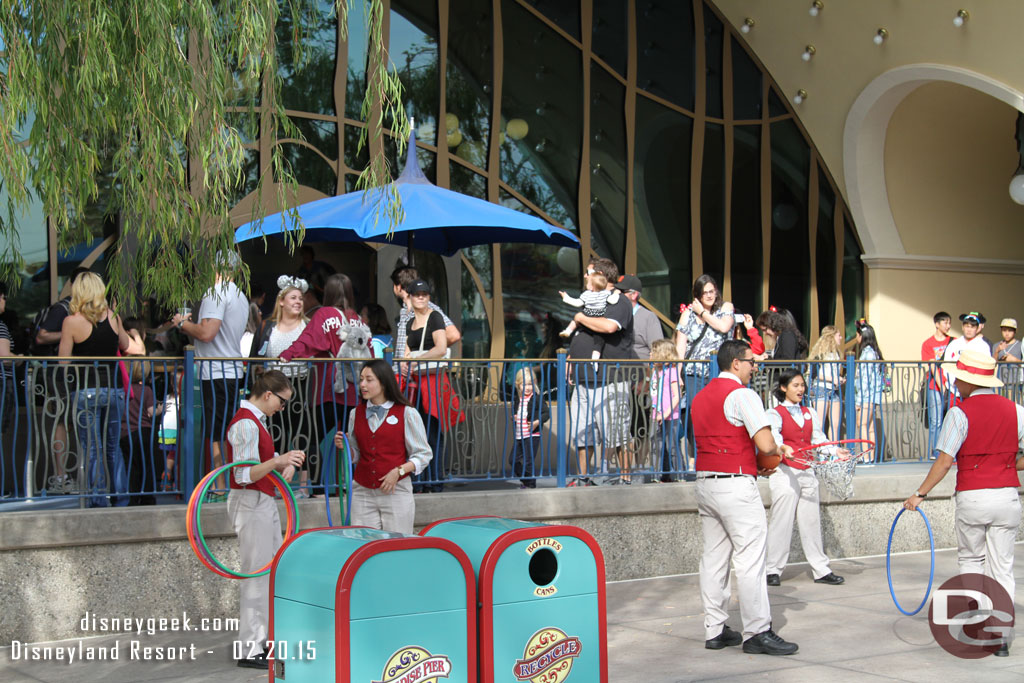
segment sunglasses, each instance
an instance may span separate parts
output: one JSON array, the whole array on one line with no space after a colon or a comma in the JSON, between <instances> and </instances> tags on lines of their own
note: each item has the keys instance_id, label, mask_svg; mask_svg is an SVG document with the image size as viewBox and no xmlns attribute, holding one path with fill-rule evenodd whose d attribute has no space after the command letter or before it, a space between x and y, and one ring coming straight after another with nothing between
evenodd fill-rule
<instances>
[{"instance_id":1,"label":"sunglasses","mask_svg":"<svg viewBox=\"0 0 1024 683\"><path fill-rule=\"evenodd\" d=\"M282 406L287 404L288 400L277 393L272 391L271 393L281 402Z\"/></svg>"}]
</instances>

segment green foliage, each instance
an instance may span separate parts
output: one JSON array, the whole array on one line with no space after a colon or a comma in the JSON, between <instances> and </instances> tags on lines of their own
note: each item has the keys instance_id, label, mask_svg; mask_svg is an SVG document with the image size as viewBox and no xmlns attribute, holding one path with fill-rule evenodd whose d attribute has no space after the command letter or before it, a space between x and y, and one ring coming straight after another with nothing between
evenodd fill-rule
<instances>
[{"instance_id":1,"label":"green foliage","mask_svg":"<svg viewBox=\"0 0 1024 683\"><path fill-rule=\"evenodd\" d=\"M141 296L171 306L199 298L215 278L215 252L235 249L229 211L254 171L247 147L262 134L302 138L284 110L275 32L281 8L276 0L3 0L0 24L0 182L9 195L8 205L0 208L0 231L10 246L0 257L0 276L10 281L21 268L15 218L33 196L39 198L57 233L61 250L94 237L94 215L120 216L122 229L107 266L112 298L130 309ZM371 146L381 136L380 111L402 122L400 84L374 72L364 110ZM280 0L289 18L291 67L302 69L307 31L321 16L316 0ZM279 145L272 145L271 157L258 182L277 182L276 204L287 207L296 187L291 168ZM370 4L370 45L385 77L387 56L381 44L382 0L364 0ZM371 154L371 161L360 180L364 187L389 183L391 171ZM289 253L302 239L301 227L285 236ZM345 27L348 0L334 0ZM392 221L400 210L391 200L382 205ZM249 274L243 264L235 274L243 284Z\"/></svg>"}]
</instances>

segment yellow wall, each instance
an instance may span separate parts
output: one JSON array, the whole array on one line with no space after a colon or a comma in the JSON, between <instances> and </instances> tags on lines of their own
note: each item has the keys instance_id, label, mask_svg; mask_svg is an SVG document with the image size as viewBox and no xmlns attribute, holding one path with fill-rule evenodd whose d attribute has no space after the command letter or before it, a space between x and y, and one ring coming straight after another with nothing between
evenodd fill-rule
<instances>
[{"instance_id":1,"label":"yellow wall","mask_svg":"<svg viewBox=\"0 0 1024 683\"><path fill-rule=\"evenodd\" d=\"M843 186L843 133L848 111L865 86L886 71L906 64L931 63L954 65L976 72L1024 92L1024 59L1019 58L1021 28L1024 24L1024 3L1019 0L987 0L978 3L961 0L826 0L818 17L809 16L810 0L712 0L733 26L740 26L746 16L755 19L755 28L743 37L772 75L790 101L798 89L806 89L810 97L801 105L792 105L838 183ZM970 19L962 29L953 26L952 19L959 8L969 9ZM889 37L881 47L871 41L880 26L889 30ZM809 63L800 59L806 44L814 45L817 53Z\"/></svg>"},{"instance_id":2,"label":"yellow wall","mask_svg":"<svg viewBox=\"0 0 1024 683\"><path fill-rule=\"evenodd\" d=\"M870 294L867 317L877 331L883 355L890 360L919 359L921 343L934 331L932 316L941 309L949 312L954 318L953 331L957 337L961 334L957 317L968 311L980 311L988 319L982 334L992 342L1000 340L999 323L1003 317L1013 317L1024 325L1024 302L1020 295L1024 288L1024 276L924 271L876 269L870 272Z\"/></svg>"},{"instance_id":3,"label":"yellow wall","mask_svg":"<svg viewBox=\"0 0 1024 683\"><path fill-rule=\"evenodd\" d=\"M1024 207L1011 201L1007 187L1018 160L1014 138L1016 111L1004 103L974 89L951 83L935 82L920 87L903 100L893 114L885 138L885 175L890 207L904 246L908 254L1006 259L1024 259L1024 242L1021 232L1024 222Z\"/></svg>"}]
</instances>

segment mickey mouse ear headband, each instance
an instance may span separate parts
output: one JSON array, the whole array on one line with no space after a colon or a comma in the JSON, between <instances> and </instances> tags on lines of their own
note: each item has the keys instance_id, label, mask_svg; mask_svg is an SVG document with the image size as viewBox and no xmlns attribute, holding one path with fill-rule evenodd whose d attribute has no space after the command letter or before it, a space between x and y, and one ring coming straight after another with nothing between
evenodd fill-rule
<instances>
[{"instance_id":1,"label":"mickey mouse ear headband","mask_svg":"<svg viewBox=\"0 0 1024 683\"><path fill-rule=\"evenodd\" d=\"M309 286L308 282L301 278L285 275L281 275L277 280L278 289L283 290L288 287L294 287L300 290L303 294L307 292Z\"/></svg>"}]
</instances>

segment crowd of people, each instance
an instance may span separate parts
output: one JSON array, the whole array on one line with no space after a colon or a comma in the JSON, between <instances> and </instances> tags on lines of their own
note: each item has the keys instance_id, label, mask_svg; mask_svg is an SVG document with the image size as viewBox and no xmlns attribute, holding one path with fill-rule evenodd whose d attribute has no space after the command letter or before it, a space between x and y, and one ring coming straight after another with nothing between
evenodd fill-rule
<instances>
[{"instance_id":1,"label":"crowd of people","mask_svg":"<svg viewBox=\"0 0 1024 683\"><path fill-rule=\"evenodd\" d=\"M152 363L129 360L137 356L160 354L176 335L195 345L201 391L202 435L211 468L223 465L227 427L255 365L281 371L296 388L297 400L267 420L279 451L300 450L308 455L294 475L300 498L322 492L334 435L349 432L352 409L359 404L359 367L294 359L343 357L341 327L360 326L367 340L364 358L381 358L389 347L400 360L392 367L399 388L420 414L432 455L411 485L416 494L443 490L452 431L467 418L445 368L462 334L431 297L433 287L412 267L400 264L390 276L400 313L393 322L379 303L366 303L357 313L351 279L322 263L307 246L299 271L277 277L277 293L264 311L262 290L247 297L229 276L238 266L235 253L220 257L221 273L193 313L184 307L165 324L149 330L138 318L122 321L107 305L99 276L82 269L71 274L72 293L48 309L38 323L30 353L128 357L118 364L93 361L88 371L62 372L56 366L45 369L46 397L68 395L66 416L74 416L75 435L82 441L88 485L94 505L153 504L156 491L175 489L174 446L180 377L165 377L156 401ZM710 380L712 360L725 341L736 338L748 344L756 361L807 361L803 400L827 438L854 437L875 442L880 407L890 379L884 361L875 329L862 318L849 344L838 327L826 324L812 346L787 310L773 307L754 316L736 309L709 274L699 276L669 338L656 314L640 304L644 285L636 275L622 275L613 261L594 257L588 264L580 299L561 295L581 309L562 333L568 337L570 446L575 451L571 486L591 486L598 480L632 484L638 463L644 463L645 479L670 482L692 468L694 427L688 403ZM506 367L511 443L506 469L525 489L534 487L549 447L551 366L512 362ZM981 336L985 316L973 311L960 316L964 336L950 337L951 316L935 314L935 332L922 344L922 361L954 361L964 349L982 350L998 360L1000 376L1018 391L1024 382L1015 319L1001 321L1002 340L992 346ZM929 453L934 457L941 418L957 398L945 371L930 371L926 390ZM77 488L68 478L68 419L54 423L51 492ZM768 406L784 365L776 363L753 378ZM845 392L854 392L855 433L845 433L842 406ZM860 362L854 377L846 378L844 355L851 351ZM650 360L650 368L585 361ZM15 352L0 323L0 357ZM229 483L222 477L213 500L225 500ZM556 339L559 326L550 318L547 332ZM14 379L5 380L3 391L13 391Z\"/></svg>"}]
</instances>

